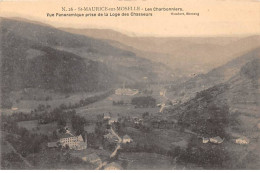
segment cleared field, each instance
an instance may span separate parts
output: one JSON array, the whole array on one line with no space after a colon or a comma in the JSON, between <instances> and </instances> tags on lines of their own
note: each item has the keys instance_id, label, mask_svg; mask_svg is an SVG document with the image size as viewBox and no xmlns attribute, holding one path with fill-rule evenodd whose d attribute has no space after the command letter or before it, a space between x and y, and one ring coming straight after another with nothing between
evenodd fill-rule
<instances>
[{"instance_id":1,"label":"cleared field","mask_svg":"<svg viewBox=\"0 0 260 173\"><path fill-rule=\"evenodd\" d=\"M30 92L20 91L16 92L12 92L11 96L11 100L13 104L12 108L15 108L15 110L11 109L3 109L0 111L6 114L10 114L14 112L23 112L28 113L30 112L39 106L39 104L45 105L49 105L53 108L58 107L62 104L66 104L67 105L71 103L72 104L78 103L81 99L86 99L86 98L105 93L107 91L97 92L81 93L65 94L61 93L57 93L53 91L49 91L38 89L30 89Z\"/></svg>"},{"instance_id":2,"label":"cleared field","mask_svg":"<svg viewBox=\"0 0 260 173\"><path fill-rule=\"evenodd\" d=\"M126 160L128 162L127 169L130 170L149 170L153 169L157 170L161 170L168 169L166 170L176 169L176 166L172 159L172 158L157 154L153 153L144 153L140 152L142 153L120 153L119 158L120 161Z\"/></svg>"},{"instance_id":3,"label":"cleared field","mask_svg":"<svg viewBox=\"0 0 260 173\"><path fill-rule=\"evenodd\" d=\"M108 160L111 153L111 152L104 150L96 149L88 148L85 150L78 151L74 150L70 150L70 154L75 157L79 157L80 158L85 157L93 153L97 154L101 159L102 161L107 160Z\"/></svg>"},{"instance_id":4,"label":"cleared field","mask_svg":"<svg viewBox=\"0 0 260 173\"><path fill-rule=\"evenodd\" d=\"M110 112L113 118L115 115L115 117L119 114L125 116L133 116L140 117L144 112L148 112L154 114L158 113L160 108L157 107L153 108L136 108L132 105L129 103L131 103L131 99L136 96L119 96L114 94L109 97L105 99L98 102L96 102L87 106L76 109L77 113L82 116L89 120L96 120L96 116L100 114L106 114ZM126 105L118 106L113 105L113 101L118 101L120 100L124 100L124 103L128 103Z\"/></svg>"},{"instance_id":5,"label":"cleared field","mask_svg":"<svg viewBox=\"0 0 260 173\"><path fill-rule=\"evenodd\" d=\"M18 126L21 127L23 127L30 131L31 133L35 133L48 135L52 135L53 131L57 129L57 127L56 122L45 124L38 124L37 120L34 120L30 121L24 121L18 122Z\"/></svg>"},{"instance_id":6,"label":"cleared field","mask_svg":"<svg viewBox=\"0 0 260 173\"><path fill-rule=\"evenodd\" d=\"M142 144L150 145L154 145L167 150L171 149L172 146L174 146L174 143L183 141L183 143L187 142L191 135L177 131L173 130L161 129L163 130L157 129L155 129L151 131L146 133L134 128L128 127L123 129L124 133L129 135L135 142Z\"/></svg>"},{"instance_id":7,"label":"cleared field","mask_svg":"<svg viewBox=\"0 0 260 173\"><path fill-rule=\"evenodd\" d=\"M57 150L55 149L46 149L48 150L44 150L39 153L29 155L28 157L27 155L27 160L34 165L34 169L44 170L48 169L47 170L51 169L58 170L62 169L63 170L88 170L93 169L95 168L91 165L86 163L83 163L79 158L77 159L71 155Z\"/></svg>"}]
</instances>

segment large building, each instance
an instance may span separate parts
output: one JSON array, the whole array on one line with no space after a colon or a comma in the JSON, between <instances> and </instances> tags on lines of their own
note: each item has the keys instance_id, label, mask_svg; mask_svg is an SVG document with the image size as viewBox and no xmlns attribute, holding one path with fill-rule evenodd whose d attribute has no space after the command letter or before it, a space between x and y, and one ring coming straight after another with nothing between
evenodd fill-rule
<instances>
[{"instance_id":1,"label":"large building","mask_svg":"<svg viewBox=\"0 0 260 173\"><path fill-rule=\"evenodd\" d=\"M131 96L136 95L139 91L136 89L123 88L119 88L115 90L115 94L118 95L124 95Z\"/></svg>"},{"instance_id":2,"label":"large building","mask_svg":"<svg viewBox=\"0 0 260 173\"><path fill-rule=\"evenodd\" d=\"M62 147L66 147L67 146L71 149L78 150L82 150L87 148L87 142L85 138L85 142L82 136L81 135L77 136L73 136L70 134L64 134L64 135L59 141Z\"/></svg>"},{"instance_id":3,"label":"large building","mask_svg":"<svg viewBox=\"0 0 260 173\"><path fill-rule=\"evenodd\" d=\"M133 142L133 140L130 136L126 135L124 135L123 138L122 142L124 143L128 143Z\"/></svg>"}]
</instances>

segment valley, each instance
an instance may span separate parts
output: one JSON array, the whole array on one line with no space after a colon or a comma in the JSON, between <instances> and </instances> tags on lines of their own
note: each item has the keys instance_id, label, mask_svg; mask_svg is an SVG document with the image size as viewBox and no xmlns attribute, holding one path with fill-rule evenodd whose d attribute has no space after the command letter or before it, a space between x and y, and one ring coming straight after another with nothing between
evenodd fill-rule
<instances>
[{"instance_id":1,"label":"valley","mask_svg":"<svg viewBox=\"0 0 260 173\"><path fill-rule=\"evenodd\" d=\"M260 48L258 35L243 38L237 37L203 38L182 38L132 37L110 30L57 28L41 23L26 20L1 18L2 51L1 60L1 151L7 150L1 154L1 169L63 169L174 169L259 169L260 133L259 100L260 96L259 83Z\"/></svg>"}]
</instances>

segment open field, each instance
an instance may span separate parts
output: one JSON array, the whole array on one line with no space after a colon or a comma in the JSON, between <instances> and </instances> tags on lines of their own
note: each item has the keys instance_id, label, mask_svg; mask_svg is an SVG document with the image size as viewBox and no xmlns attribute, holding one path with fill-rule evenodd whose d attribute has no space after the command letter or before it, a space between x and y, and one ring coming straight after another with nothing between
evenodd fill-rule
<instances>
[{"instance_id":1,"label":"open field","mask_svg":"<svg viewBox=\"0 0 260 173\"><path fill-rule=\"evenodd\" d=\"M101 114L108 113L110 112L112 116L116 116L119 114L122 116L126 116L139 117L145 112L149 112L150 114L154 114L158 113L160 109L159 107L150 108L135 108L131 103L132 98L141 96L145 96L142 94L137 94L133 96L121 96L114 94L112 94L112 95L105 99L94 103L84 107L81 107L77 109L76 110L79 115L83 116L87 119L91 120L95 120L97 115ZM161 97L160 94L160 89L163 87L155 85L150 87L149 90L152 89L153 91L154 92L150 95L156 99L157 103L161 103L165 101L165 98ZM124 100L125 105L117 106L119 105L113 105L113 101L121 101L119 100Z\"/></svg>"},{"instance_id":2,"label":"open field","mask_svg":"<svg viewBox=\"0 0 260 173\"><path fill-rule=\"evenodd\" d=\"M130 170L144 170L149 169L147 170L156 169L160 170L163 169L167 169L171 170L172 169L176 169L176 165L173 162L172 158L157 154L153 153L142 153L144 152L136 153L129 153L123 152L125 153L120 153L119 158L120 162L124 160L128 162L127 169Z\"/></svg>"},{"instance_id":3,"label":"open field","mask_svg":"<svg viewBox=\"0 0 260 173\"><path fill-rule=\"evenodd\" d=\"M90 170L88 169L93 169L95 168L91 165L80 161L82 160L71 155L60 151L56 149L48 149L40 152L41 153L32 154L26 157L29 162L35 167L32 168L37 169L41 169L45 170L47 169L51 169L58 170L56 169L79 170L83 169Z\"/></svg>"},{"instance_id":4,"label":"open field","mask_svg":"<svg viewBox=\"0 0 260 173\"><path fill-rule=\"evenodd\" d=\"M67 94L59 93L52 91L37 89L30 89L30 93L28 90L27 92L23 91L12 92L11 96L11 100L13 104L12 109L3 109L0 111L6 114L10 114L14 112L24 112L28 113L37 108L40 104L45 105L50 105L52 109L58 107L62 104L69 105L70 103L73 104L78 103L81 99L85 99L89 97L92 97L96 95L100 95L105 93L105 91L99 92L89 92L87 93L83 92L79 93Z\"/></svg>"},{"instance_id":5,"label":"open field","mask_svg":"<svg viewBox=\"0 0 260 173\"><path fill-rule=\"evenodd\" d=\"M177 145L179 142L183 142L185 144L186 144L191 135L177 131L173 130L163 129L153 129L152 131L148 132L143 132L137 129L129 127L125 128L123 130L124 133L129 135L133 140L135 142L142 144L157 146L166 150L168 150L175 146L179 146ZM181 146L185 148L185 145Z\"/></svg>"},{"instance_id":6,"label":"open field","mask_svg":"<svg viewBox=\"0 0 260 173\"><path fill-rule=\"evenodd\" d=\"M79 157L80 158L85 157L93 153L97 154L101 159L102 161L107 160L108 160L111 153L109 151L97 149L88 148L85 150L80 151L72 150L71 149L70 154L75 157Z\"/></svg>"},{"instance_id":7,"label":"open field","mask_svg":"<svg viewBox=\"0 0 260 173\"><path fill-rule=\"evenodd\" d=\"M57 129L57 127L56 122L45 124L38 124L37 120L34 120L30 121L24 121L18 122L18 126L21 127L23 127L30 131L31 133L35 133L48 135L52 135L53 131Z\"/></svg>"}]
</instances>

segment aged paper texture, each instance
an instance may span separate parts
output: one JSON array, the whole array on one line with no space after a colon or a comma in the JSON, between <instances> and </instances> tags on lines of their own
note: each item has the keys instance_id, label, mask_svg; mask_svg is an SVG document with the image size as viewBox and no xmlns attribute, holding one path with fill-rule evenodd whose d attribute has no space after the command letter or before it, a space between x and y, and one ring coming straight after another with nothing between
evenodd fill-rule
<instances>
[{"instance_id":1,"label":"aged paper texture","mask_svg":"<svg viewBox=\"0 0 260 173\"><path fill-rule=\"evenodd\" d=\"M260 0L102 0L0 0L0 85L1 169L6 170L120 170L260 170L260 120L259 91L260 35Z\"/></svg>"}]
</instances>

